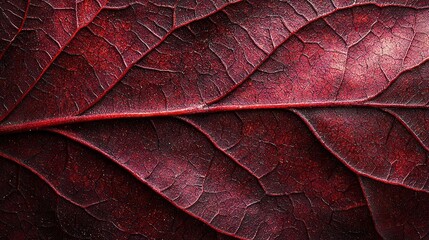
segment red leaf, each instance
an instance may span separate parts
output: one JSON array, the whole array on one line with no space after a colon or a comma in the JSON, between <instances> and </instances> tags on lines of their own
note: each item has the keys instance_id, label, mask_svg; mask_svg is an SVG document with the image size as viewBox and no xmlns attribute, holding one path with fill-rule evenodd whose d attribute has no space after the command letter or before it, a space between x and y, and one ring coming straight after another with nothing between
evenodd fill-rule
<instances>
[{"instance_id":1,"label":"red leaf","mask_svg":"<svg viewBox=\"0 0 429 240\"><path fill-rule=\"evenodd\" d=\"M416 192L400 187L386 184L365 178L361 178L361 183L376 225L378 231L385 239L397 239L401 238L408 239L427 239L429 232L429 222L423 220L426 219L429 213L429 206L427 203L429 199L429 194L422 192Z\"/></svg>"},{"instance_id":2,"label":"red leaf","mask_svg":"<svg viewBox=\"0 0 429 240\"><path fill-rule=\"evenodd\" d=\"M238 0L160 1L35 1L1 2L0 60L0 168L3 173L0 177L0 237L4 238L213 239L218 238L269 239L424 239L428 236L429 152L429 2L424 0L408 1L343 1L242 1Z\"/></svg>"},{"instance_id":3,"label":"red leaf","mask_svg":"<svg viewBox=\"0 0 429 240\"><path fill-rule=\"evenodd\" d=\"M386 181L392 184L399 185L417 190L421 190L429 192L429 184L428 180L429 172L429 166L426 164L428 160L428 152L416 138L399 122L393 117L387 113L380 110L367 108L363 109L338 109L332 109L314 110L310 109L306 110L300 110L302 116L308 123L322 143L340 160L348 165L358 173L365 176L370 176L378 180Z\"/></svg>"},{"instance_id":4,"label":"red leaf","mask_svg":"<svg viewBox=\"0 0 429 240\"><path fill-rule=\"evenodd\" d=\"M1 142L3 158L1 162L2 173L1 192L2 220L0 226L1 237L14 239L22 237L31 238L43 237L66 238L128 239L163 238L174 239L178 238L189 239L214 238L217 234L206 226L176 209L166 201L157 195L148 187L143 185L130 175L107 160L102 156L72 141L51 133L38 133L36 134L18 134ZM21 150L21 146L32 146L25 151Z\"/></svg>"}]
</instances>

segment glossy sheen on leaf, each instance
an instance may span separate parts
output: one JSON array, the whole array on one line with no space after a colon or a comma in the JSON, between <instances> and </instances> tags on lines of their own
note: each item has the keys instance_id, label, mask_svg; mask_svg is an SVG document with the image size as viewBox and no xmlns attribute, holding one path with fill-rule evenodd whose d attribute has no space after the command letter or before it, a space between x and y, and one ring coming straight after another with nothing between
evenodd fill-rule
<instances>
[{"instance_id":1,"label":"glossy sheen on leaf","mask_svg":"<svg viewBox=\"0 0 429 240\"><path fill-rule=\"evenodd\" d=\"M429 221L429 0L334 0L330 1L266 0L174 0L80 0L13 0L0 3L0 174L0 238L17 239L310 239L428 239Z\"/></svg>"}]
</instances>

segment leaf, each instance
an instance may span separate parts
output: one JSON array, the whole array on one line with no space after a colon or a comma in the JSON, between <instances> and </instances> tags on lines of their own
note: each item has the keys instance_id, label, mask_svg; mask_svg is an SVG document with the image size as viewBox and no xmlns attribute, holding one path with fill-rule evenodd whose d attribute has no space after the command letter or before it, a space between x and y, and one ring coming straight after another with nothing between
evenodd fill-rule
<instances>
[{"instance_id":1,"label":"leaf","mask_svg":"<svg viewBox=\"0 0 429 240\"><path fill-rule=\"evenodd\" d=\"M367 197L368 203L374 219L377 223L377 229L383 237L388 239L395 238L402 238L425 239L428 235L428 221L420 221L427 216L429 210L427 203L429 195L424 192L414 192L406 189L391 185L385 185L384 183L378 182L365 178L361 178L362 187Z\"/></svg>"},{"instance_id":2,"label":"leaf","mask_svg":"<svg viewBox=\"0 0 429 240\"><path fill-rule=\"evenodd\" d=\"M1 3L0 81L0 166L3 173L0 177L0 238L217 239L427 239L429 230L427 195L429 191L429 110L429 2L423 0L409 1L273 1L222 1L105 1L18 1Z\"/></svg>"},{"instance_id":3,"label":"leaf","mask_svg":"<svg viewBox=\"0 0 429 240\"><path fill-rule=\"evenodd\" d=\"M176 209L146 186L140 183L129 174L118 168L104 157L62 137L47 133L39 133L34 135L26 134L20 134L10 138L6 142L2 142L3 153L2 166L2 221L0 225L1 238L16 238L25 237L34 238L43 237L80 239L85 238L143 239L150 238L157 238L212 239L218 234L201 223ZM33 145L27 152L21 151L17 145Z\"/></svg>"}]
</instances>

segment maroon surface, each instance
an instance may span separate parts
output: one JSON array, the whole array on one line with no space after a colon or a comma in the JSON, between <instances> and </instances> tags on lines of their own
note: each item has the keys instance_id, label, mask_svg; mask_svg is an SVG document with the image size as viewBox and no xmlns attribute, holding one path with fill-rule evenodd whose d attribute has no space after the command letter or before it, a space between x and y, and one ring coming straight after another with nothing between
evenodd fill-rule
<instances>
[{"instance_id":1,"label":"maroon surface","mask_svg":"<svg viewBox=\"0 0 429 240\"><path fill-rule=\"evenodd\" d=\"M118 167L101 155L65 138L53 133L38 133L34 134L19 134L1 141L1 181L0 206L1 210L0 235L1 239L30 239L34 238L75 239L209 239L224 238L202 223L180 211L124 170ZM26 150L22 150L20 146L32 146Z\"/></svg>"},{"instance_id":2,"label":"maroon surface","mask_svg":"<svg viewBox=\"0 0 429 240\"><path fill-rule=\"evenodd\" d=\"M427 239L429 236L429 223L426 218L429 214L429 196L427 192L417 192L399 186L389 185L371 180L367 178L361 178L361 184L365 194L375 223L378 231L385 239Z\"/></svg>"},{"instance_id":3,"label":"maroon surface","mask_svg":"<svg viewBox=\"0 0 429 240\"><path fill-rule=\"evenodd\" d=\"M427 239L429 230L429 164L429 0L361 1L336 0L330 1L254 1L224 0L175 1L111 0L73 1L7 1L0 3L0 171L0 238L131 239L212 239L221 238L268 239Z\"/></svg>"}]
</instances>

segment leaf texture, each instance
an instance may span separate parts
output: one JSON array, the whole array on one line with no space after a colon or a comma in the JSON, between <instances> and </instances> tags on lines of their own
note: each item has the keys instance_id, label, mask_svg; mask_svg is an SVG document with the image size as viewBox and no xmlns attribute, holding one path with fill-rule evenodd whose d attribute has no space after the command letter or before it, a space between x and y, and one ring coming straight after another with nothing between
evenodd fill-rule
<instances>
[{"instance_id":1,"label":"leaf texture","mask_svg":"<svg viewBox=\"0 0 429 240\"><path fill-rule=\"evenodd\" d=\"M1 229L2 238L48 238L83 239L87 238L104 239L108 238L117 239L158 239L162 238L177 239L212 239L217 236L224 238L203 224L176 209L146 186L116 166L99 154L56 134L44 133L18 135L9 139L2 143L2 170L2 185L2 217ZM27 144L34 146L27 151L23 151L18 147Z\"/></svg>"},{"instance_id":2,"label":"leaf texture","mask_svg":"<svg viewBox=\"0 0 429 240\"><path fill-rule=\"evenodd\" d=\"M0 239L53 238L76 239L428 239L429 148L429 0L318 1L280 1L200 0L196 1L94 0L83 1L15 0L1 3L0 60L0 220Z\"/></svg>"}]
</instances>

